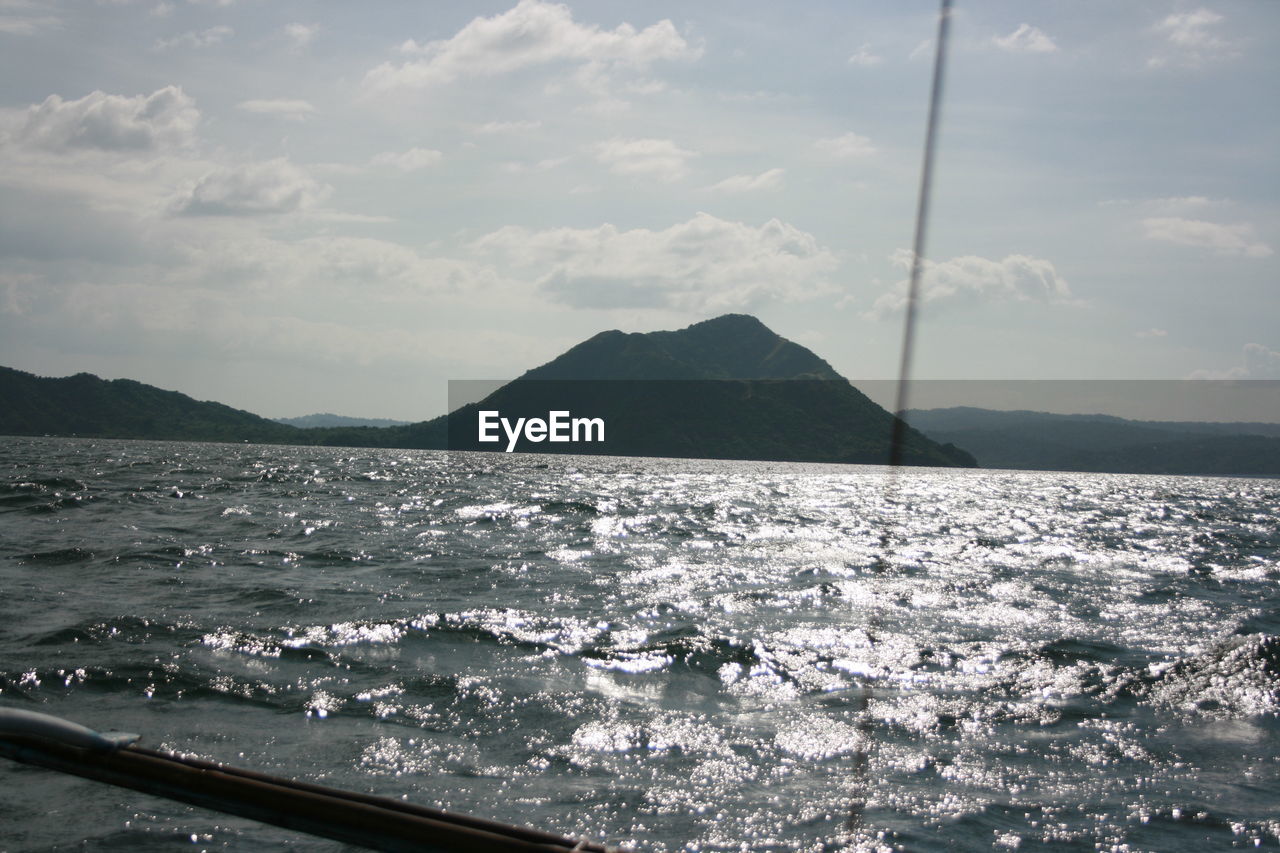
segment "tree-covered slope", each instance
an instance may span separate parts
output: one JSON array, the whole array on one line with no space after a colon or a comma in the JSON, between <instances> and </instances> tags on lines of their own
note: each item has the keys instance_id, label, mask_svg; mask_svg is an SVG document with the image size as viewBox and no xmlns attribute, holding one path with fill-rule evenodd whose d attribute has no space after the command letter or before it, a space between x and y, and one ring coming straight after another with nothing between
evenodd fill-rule
<instances>
[{"instance_id":1,"label":"tree-covered slope","mask_svg":"<svg viewBox=\"0 0 1280 853\"><path fill-rule=\"evenodd\" d=\"M168 391L128 379L107 381L86 373L63 378L46 378L0 366L0 434L41 435L280 443L294 441L300 430L215 402L200 402L178 392Z\"/></svg>"},{"instance_id":2,"label":"tree-covered slope","mask_svg":"<svg viewBox=\"0 0 1280 853\"><path fill-rule=\"evenodd\" d=\"M972 451L983 467L1016 469L1208 475L1280 476L1280 426L1275 424L1138 421L1103 415L1067 415L1041 412L985 410L969 406L908 412L907 421L935 440L956 443Z\"/></svg>"},{"instance_id":3,"label":"tree-covered slope","mask_svg":"<svg viewBox=\"0 0 1280 853\"><path fill-rule=\"evenodd\" d=\"M299 429L225 406L127 380L106 381L87 374L52 380L5 368L0 375L0 433L442 449L503 449L476 441L476 414L482 409L500 411L504 417L544 417L555 408L604 420L608 439L600 444L522 444L519 450L708 458L877 463L888 459L893 416L840 377L829 364L804 347L780 337L751 316L726 315L679 330L644 333L603 332L497 390L482 403L427 422L381 428L340 426ZM908 429L904 457L908 464L973 465L969 454Z\"/></svg>"}]
</instances>

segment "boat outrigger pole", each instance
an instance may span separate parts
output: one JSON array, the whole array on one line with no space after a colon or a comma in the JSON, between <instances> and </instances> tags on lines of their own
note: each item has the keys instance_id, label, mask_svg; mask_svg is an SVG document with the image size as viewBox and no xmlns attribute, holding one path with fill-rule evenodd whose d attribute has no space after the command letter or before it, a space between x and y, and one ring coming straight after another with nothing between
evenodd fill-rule
<instances>
[{"instance_id":1,"label":"boat outrigger pole","mask_svg":"<svg viewBox=\"0 0 1280 853\"><path fill-rule=\"evenodd\" d=\"M396 800L313 785L140 747L137 735L106 734L48 715L17 709L0 709L0 755L11 759L326 838L369 849L409 853L475 851L619 853L614 849L582 839L569 839L549 833L441 811Z\"/></svg>"},{"instance_id":2,"label":"boat outrigger pole","mask_svg":"<svg viewBox=\"0 0 1280 853\"><path fill-rule=\"evenodd\" d=\"M907 425L905 419L907 414L917 318L924 264L938 126L942 102L952 0L941 0L935 46L935 56L927 117L923 157L915 220L911 262L904 316L904 327L890 447L889 464L895 468L902 464Z\"/></svg>"}]
</instances>

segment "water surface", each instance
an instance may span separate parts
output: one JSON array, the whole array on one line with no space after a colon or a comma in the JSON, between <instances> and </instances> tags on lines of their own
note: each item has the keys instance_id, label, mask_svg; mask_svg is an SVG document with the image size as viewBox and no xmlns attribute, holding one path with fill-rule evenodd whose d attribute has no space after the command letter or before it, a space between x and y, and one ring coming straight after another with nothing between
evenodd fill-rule
<instances>
[{"instance_id":1,"label":"water surface","mask_svg":"<svg viewBox=\"0 0 1280 853\"><path fill-rule=\"evenodd\" d=\"M652 850L1189 850L1280 847L1280 481L845 466L79 440L0 438L0 704L58 714L95 727L143 732L145 744L269 772ZM3 850L344 849L339 845L7 762L0 769Z\"/></svg>"}]
</instances>

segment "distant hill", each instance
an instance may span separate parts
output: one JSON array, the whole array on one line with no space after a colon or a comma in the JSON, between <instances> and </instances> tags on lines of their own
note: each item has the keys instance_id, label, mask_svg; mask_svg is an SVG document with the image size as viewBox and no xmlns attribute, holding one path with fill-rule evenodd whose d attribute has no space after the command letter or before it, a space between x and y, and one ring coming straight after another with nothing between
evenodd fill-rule
<instances>
[{"instance_id":1,"label":"distant hill","mask_svg":"<svg viewBox=\"0 0 1280 853\"><path fill-rule=\"evenodd\" d=\"M1280 424L1195 422L1139 421L1104 415L1067 415L1027 411L1000 411L966 407L908 411L906 420L934 440L959 444L972 452L983 467L1015 469L1213 475L1280 476Z\"/></svg>"},{"instance_id":2,"label":"distant hill","mask_svg":"<svg viewBox=\"0 0 1280 853\"><path fill-rule=\"evenodd\" d=\"M297 429L215 402L201 402L179 393L125 379L106 381L85 372L64 378L46 378L0 366L0 433L14 435L39 435L274 443L293 443L301 433Z\"/></svg>"},{"instance_id":3,"label":"distant hill","mask_svg":"<svg viewBox=\"0 0 1280 853\"><path fill-rule=\"evenodd\" d=\"M866 397L813 352L776 334L754 317L732 313L676 331L644 333L602 332L495 391L481 402L461 408L448 418L450 448L488 450L496 448L476 441L477 414L483 410L500 411L506 417L546 417L549 407L601 418L608 425L607 440L602 446L540 444L541 452L605 453L623 455L859 463L886 463L894 416ZM974 464L971 456L956 447L940 445L913 430L907 430L903 460L907 464L949 466Z\"/></svg>"},{"instance_id":4,"label":"distant hill","mask_svg":"<svg viewBox=\"0 0 1280 853\"><path fill-rule=\"evenodd\" d=\"M329 413L319 413L290 418L273 418L275 422L299 428L306 429L340 427L365 427L382 428L407 425L412 422L389 419L348 417Z\"/></svg>"},{"instance_id":5,"label":"distant hill","mask_svg":"<svg viewBox=\"0 0 1280 853\"><path fill-rule=\"evenodd\" d=\"M54 379L0 367L0 434L70 436L438 449L503 449L476 441L476 417L480 409L501 411L506 417L545 417L550 404L607 422L607 442L593 447L520 444L520 450L614 453L629 455L850 462L885 462L892 415L865 397L816 354L775 334L753 317L730 314L674 331L643 333L601 332L450 416L412 424L324 415L274 421L215 402L205 402L130 380L107 381L86 373ZM913 464L964 465L1018 469L1216 475L1280 476L1280 424L1134 421L1105 415L1071 415L958 407L909 412L906 459Z\"/></svg>"},{"instance_id":6,"label":"distant hill","mask_svg":"<svg viewBox=\"0 0 1280 853\"><path fill-rule=\"evenodd\" d=\"M47 378L0 366L0 435L38 435L310 445L395 447L445 447L445 434L441 428L426 439L420 425L380 428L366 426L298 428L214 402L202 402L175 391L168 391L128 379L104 380L86 372L63 378Z\"/></svg>"},{"instance_id":7,"label":"distant hill","mask_svg":"<svg viewBox=\"0 0 1280 853\"><path fill-rule=\"evenodd\" d=\"M721 380L811 379L844 380L826 361L802 346L778 336L757 319L748 315L728 314L678 330L628 334L617 330L602 332L577 345L550 362L522 374L520 380Z\"/></svg>"},{"instance_id":8,"label":"distant hill","mask_svg":"<svg viewBox=\"0 0 1280 853\"><path fill-rule=\"evenodd\" d=\"M553 404L608 423L607 442L593 446L520 445L521 450L604 453L626 455L871 463L886 461L893 416L862 394L813 352L772 332L753 316L727 315L679 330L648 333L602 332L502 387L481 402L428 422L378 427L338 425L328 421L305 429L127 380L105 381L87 374L52 380L4 368L0 375L0 434L53 435L439 449L503 449L476 441L476 413L483 407L513 418L545 416ZM936 443L908 429L903 459L907 464L973 465L973 458L958 448Z\"/></svg>"}]
</instances>

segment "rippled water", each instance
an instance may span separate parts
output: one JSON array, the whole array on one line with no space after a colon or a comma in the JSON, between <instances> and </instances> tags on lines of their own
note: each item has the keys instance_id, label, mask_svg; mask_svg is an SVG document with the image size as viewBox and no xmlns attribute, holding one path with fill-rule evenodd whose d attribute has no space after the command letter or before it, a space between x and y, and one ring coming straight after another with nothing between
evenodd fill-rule
<instances>
[{"instance_id":1,"label":"rippled water","mask_svg":"<svg viewBox=\"0 0 1280 853\"><path fill-rule=\"evenodd\" d=\"M0 440L0 705L54 712L98 728L141 731L150 745L270 772L648 849L1199 850L1280 846L1280 481L869 467L12 438ZM342 846L6 762L0 766L0 848L7 849L338 849Z\"/></svg>"}]
</instances>

